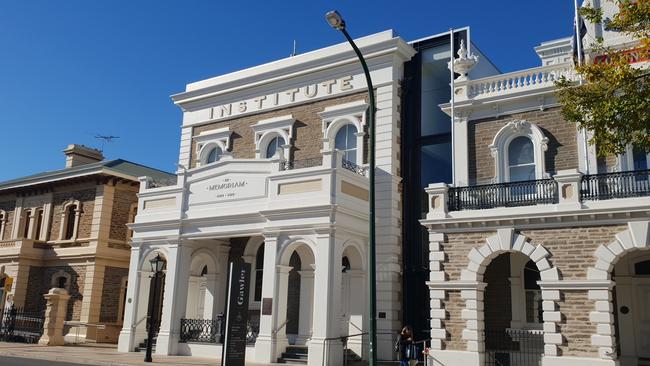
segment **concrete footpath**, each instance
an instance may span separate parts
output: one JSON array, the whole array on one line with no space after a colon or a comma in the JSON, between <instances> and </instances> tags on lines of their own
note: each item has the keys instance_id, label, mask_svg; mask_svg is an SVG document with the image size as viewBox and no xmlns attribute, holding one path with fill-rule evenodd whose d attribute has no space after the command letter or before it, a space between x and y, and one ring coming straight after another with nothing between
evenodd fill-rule
<instances>
[{"instance_id":1,"label":"concrete footpath","mask_svg":"<svg viewBox=\"0 0 650 366\"><path fill-rule=\"evenodd\" d=\"M213 366L220 365L220 360L215 358L204 358L184 356L162 356L152 355L153 363L147 363L143 362L145 353L120 353L116 351L116 345L108 344L93 344L58 346L47 346L28 344L0 342L0 356L66 362L89 365L118 366L145 365L151 366L152 364L171 365L194 365L198 366L207 365ZM246 365L257 366L262 366L262 364L248 363L247 361Z\"/></svg>"}]
</instances>

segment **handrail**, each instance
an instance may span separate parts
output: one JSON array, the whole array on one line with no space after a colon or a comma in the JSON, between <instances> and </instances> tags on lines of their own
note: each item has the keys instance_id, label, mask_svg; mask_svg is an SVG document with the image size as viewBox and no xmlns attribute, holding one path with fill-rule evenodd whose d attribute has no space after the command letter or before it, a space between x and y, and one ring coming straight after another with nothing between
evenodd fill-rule
<instances>
[{"instance_id":1,"label":"handrail","mask_svg":"<svg viewBox=\"0 0 650 366\"><path fill-rule=\"evenodd\" d=\"M131 327L132 329L137 327L140 323L146 319L147 319L147 316L146 315L138 321L133 325Z\"/></svg>"},{"instance_id":2,"label":"handrail","mask_svg":"<svg viewBox=\"0 0 650 366\"><path fill-rule=\"evenodd\" d=\"M277 332L280 332L286 325L289 321L289 319L286 319L282 325L272 332L274 336L275 335L279 333Z\"/></svg>"}]
</instances>

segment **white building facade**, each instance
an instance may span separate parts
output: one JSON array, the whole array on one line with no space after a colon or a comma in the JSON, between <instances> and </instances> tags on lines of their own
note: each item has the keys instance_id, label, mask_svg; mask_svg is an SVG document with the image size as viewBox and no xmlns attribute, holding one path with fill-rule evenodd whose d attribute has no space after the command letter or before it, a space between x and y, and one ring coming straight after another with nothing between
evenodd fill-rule
<instances>
[{"instance_id":1,"label":"white building facade","mask_svg":"<svg viewBox=\"0 0 650 366\"><path fill-rule=\"evenodd\" d=\"M348 44L341 44L188 85L185 92L172 96L184 113L176 184L165 185L143 178L133 238L125 318L117 349L126 353L141 348L146 336L146 320L150 281L149 260L159 254L167 261L156 342L156 354L221 357L220 329L226 298L228 261L239 259L251 264L249 343L246 353L249 361L265 363L307 355L308 365L341 365L344 347L360 358L366 354L367 311L368 179L366 175L367 136L366 111L368 107L366 82L356 56ZM401 326L401 245L399 176L400 90L404 62L416 53L411 46L388 31L356 40L368 62L377 96L377 208L378 297L380 358L392 359L393 334ZM339 337L350 335L344 346Z\"/></svg>"}]
</instances>

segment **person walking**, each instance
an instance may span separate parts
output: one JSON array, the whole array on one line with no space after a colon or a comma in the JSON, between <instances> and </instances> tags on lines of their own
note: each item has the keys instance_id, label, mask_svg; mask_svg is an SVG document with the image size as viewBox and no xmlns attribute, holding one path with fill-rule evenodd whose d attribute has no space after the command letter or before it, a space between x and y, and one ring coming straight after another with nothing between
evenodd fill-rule
<instances>
[{"instance_id":1,"label":"person walking","mask_svg":"<svg viewBox=\"0 0 650 366\"><path fill-rule=\"evenodd\" d=\"M404 326L399 335L395 344L395 350L398 354L400 362L400 366L411 366L409 362L411 360L416 359L416 355L414 355L414 346L413 333L412 328L408 325Z\"/></svg>"}]
</instances>

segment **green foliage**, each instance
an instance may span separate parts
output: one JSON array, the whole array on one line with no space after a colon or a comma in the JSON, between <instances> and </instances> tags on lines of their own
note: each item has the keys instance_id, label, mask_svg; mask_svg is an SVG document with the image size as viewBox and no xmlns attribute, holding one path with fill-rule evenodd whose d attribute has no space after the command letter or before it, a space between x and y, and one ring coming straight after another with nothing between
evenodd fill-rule
<instances>
[{"instance_id":1,"label":"green foliage","mask_svg":"<svg viewBox=\"0 0 650 366\"><path fill-rule=\"evenodd\" d=\"M594 136L590 143L597 145L599 156L623 153L627 145L634 145L650 153L650 75L647 67L642 68L630 63L632 53L604 47L600 41L592 46L597 54L606 55L608 61L581 65L575 68L585 82L581 85L564 78L557 83L559 100L562 105L562 113L565 119L593 132ZM591 22L604 22L606 29L629 35L640 41L639 45L634 47L634 57L646 60L650 59L650 0L625 1L621 0L609 0L618 3L620 11L610 19L603 20L602 9L582 8L580 13Z\"/></svg>"}]
</instances>

